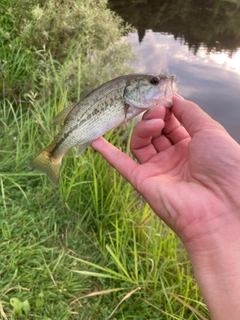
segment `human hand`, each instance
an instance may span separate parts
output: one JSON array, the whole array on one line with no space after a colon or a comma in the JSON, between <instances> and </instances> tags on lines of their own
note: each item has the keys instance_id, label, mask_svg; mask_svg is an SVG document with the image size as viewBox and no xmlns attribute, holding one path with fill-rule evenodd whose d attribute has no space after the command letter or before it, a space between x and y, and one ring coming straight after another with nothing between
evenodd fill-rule
<instances>
[{"instance_id":1,"label":"human hand","mask_svg":"<svg viewBox=\"0 0 240 320\"><path fill-rule=\"evenodd\" d=\"M211 118L196 105L189 101L184 100L178 97L174 97L174 105L172 110L159 106L145 113L142 120L134 129L131 142L131 150L139 162L139 164L101 138L94 142L92 146L101 153L106 160L122 174L147 201L158 216L168 224L178 235L188 249L188 244L194 243L194 252L198 249L194 240L205 236L209 233L213 233L220 228L226 229L226 223L236 225L240 218L240 201L239 197L240 189L240 146L231 138L223 127ZM235 212L230 219L228 212ZM204 247L204 242L199 244Z\"/></svg>"},{"instance_id":2,"label":"human hand","mask_svg":"<svg viewBox=\"0 0 240 320\"><path fill-rule=\"evenodd\" d=\"M212 319L222 320L227 317L235 320L240 318L240 305L238 299L240 295L240 278L239 274L240 266L240 243L239 239L240 227L240 146L233 140L222 126L211 118L195 104L175 96L172 110L159 106L145 113L142 120L134 129L131 141L131 151L137 159L139 164L106 141L104 138L100 138L92 143L93 148L100 152L105 159L122 174L147 201L159 217L170 227L174 230L181 239L193 264L194 272L205 300L209 308Z\"/></svg>"}]
</instances>

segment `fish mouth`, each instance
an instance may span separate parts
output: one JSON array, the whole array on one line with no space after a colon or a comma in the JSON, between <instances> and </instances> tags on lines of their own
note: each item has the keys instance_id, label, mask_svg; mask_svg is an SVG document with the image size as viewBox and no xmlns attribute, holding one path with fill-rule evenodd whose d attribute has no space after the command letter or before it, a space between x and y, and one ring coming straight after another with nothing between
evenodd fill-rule
<instances>
[{"instance_id":1,"label":"fish mouth","mask_svg":"<svg viewBox=\"0 0 240 320\"><path fill-rule=\"evenodd\" d=\"M164 85L160 87L160 98L155 101L162 105L169 108L173 106L173 100L172 102L173 92L172 88L174 76L169 76L165 81Z\"/></svg>"},{"instance_id":2,"label":"fish mouth","mask_svg":"<svg viewBox=\"0 0 240 320\"><path fill-rule=\"evenodd\" d=\"M161 99L161 104L165 107L171 108L173 105L172 99L171 101L166 99Z\"/></svg>"}]
</instances>

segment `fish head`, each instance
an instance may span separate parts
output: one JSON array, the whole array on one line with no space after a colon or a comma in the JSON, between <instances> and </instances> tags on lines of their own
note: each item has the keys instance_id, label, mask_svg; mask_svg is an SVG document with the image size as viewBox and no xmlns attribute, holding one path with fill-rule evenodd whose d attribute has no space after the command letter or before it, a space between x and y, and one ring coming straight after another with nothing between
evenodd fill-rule
<instances>
[{"instance_id":1,"label":"fish head","mask_svg":"<svg viewBox=\"0 0 240 320\"><path fill-rule=\"evenodd\" d=\"M130 105L138 108L147 109L155 106L160 104L166 107L172 107L173 103L172 100L173 92L172 90L173 76L166 76L162 74L156 75L136 75L136 78L129 80L125 88L124 93L124 98L126 103Z\"/></svg>"}]
</instances>

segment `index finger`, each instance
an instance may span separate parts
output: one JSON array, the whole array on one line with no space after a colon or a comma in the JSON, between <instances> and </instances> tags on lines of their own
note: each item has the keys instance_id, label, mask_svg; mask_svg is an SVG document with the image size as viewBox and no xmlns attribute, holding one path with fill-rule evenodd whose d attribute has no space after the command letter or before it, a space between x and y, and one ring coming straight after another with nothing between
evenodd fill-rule
<instances>
[{"instance_id":1,"label":"index finger","mask_svg":"<svg viewBox=\"0 0 240 320\"><path fill-rule=\"evenodd\" d=\"M91 143L91 146L103 156L108 162L113 167L117 170L118 170L121 175L133 185L132 176L133 171L138 167L138 165L134 160L107 141L102 137L101 137Z\"/></svg>"}]
</instances>

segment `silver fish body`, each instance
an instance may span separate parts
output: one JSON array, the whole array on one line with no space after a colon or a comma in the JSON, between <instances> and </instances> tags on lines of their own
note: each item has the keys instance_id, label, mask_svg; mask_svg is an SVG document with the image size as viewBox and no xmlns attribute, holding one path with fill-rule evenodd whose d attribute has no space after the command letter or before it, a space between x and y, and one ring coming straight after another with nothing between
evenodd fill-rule
<instances>
[{"instance_id":1,"label":"silver fish body","mask_svg":"<svg viewBox=\"0 0 240 320\"><path fill-rule=\"evenodd\" d=\"M50 145L34 159L29 165L29 167L44 172L56 186L58 183L61 163L63 155L74 146L78 146L78 155L82 153L92 142L112 129L131 119L142 112L157 105L161 104L167 107L172 107L172 85L173 77L169 77L162 75L131 74L122 76L105 83L93 91L82 100L75 105L67 108L60 112L53 120L54 124L63 124L62 129Z\"/></svg>"}]
</instances>

